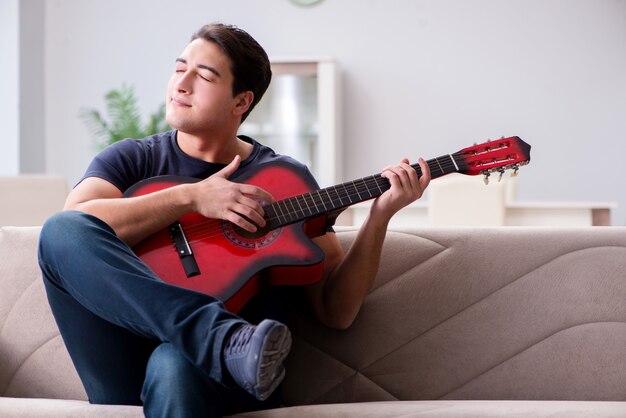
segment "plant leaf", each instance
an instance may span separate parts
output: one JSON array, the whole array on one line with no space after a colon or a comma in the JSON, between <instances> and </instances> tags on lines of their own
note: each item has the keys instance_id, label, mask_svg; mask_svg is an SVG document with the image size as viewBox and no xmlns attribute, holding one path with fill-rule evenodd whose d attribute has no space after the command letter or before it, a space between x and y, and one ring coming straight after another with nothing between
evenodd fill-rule
<instances>
[{"instance_id":1,"label":"plant leaf","mask_svg":"<svg viewBox=\"0 0 626 418\"><path fill-rule=\"evenodd\" d=\"M165 121L165 103L161 104L156 112L149 115L146 125L142 124L140 112L133 87L123 84L121 88L108 91L105 95L106 110L108 122L97 109L82 109L79 115L96 138L98 145L100 149L121 140L128 138L138 139L171 129Z\"/></svg>"}]
</instances>

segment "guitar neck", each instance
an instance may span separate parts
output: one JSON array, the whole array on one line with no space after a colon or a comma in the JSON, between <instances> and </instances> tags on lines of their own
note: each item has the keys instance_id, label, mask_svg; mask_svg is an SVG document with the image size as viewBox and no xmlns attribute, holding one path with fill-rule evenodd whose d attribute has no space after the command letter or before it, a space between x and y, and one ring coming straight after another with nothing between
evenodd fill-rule
<instances>
[{"instance_id":1,"label":"guitar neck","mask_svg":"<svg viewBox=\"0 0 626 418\"><path fill-rule=\"evenodd\" d=\"M390 182L379 173L374 175L302 194L275 202L264 207L269 229L274 229L317 216L342 210L349 206L378 197L391 187ZM455 153L428 160L427 163L433 179L450 173L462 171L465 167L464 159L461 153ZM411 165L421 177L422 173L419 164Z\"/></svg>"}]
</instances>

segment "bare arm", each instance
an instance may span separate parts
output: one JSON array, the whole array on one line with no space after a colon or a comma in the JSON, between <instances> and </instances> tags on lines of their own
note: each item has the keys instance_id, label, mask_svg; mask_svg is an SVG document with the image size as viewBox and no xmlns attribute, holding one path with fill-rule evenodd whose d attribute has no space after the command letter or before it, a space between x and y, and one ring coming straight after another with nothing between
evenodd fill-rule
<instances>
[{"instance_id":1,"label":"bare arm","mask_svg":"<svg viewBox=\"0 0 626 418\"><path fill-rule=\"evenodd\" d=\"M132 246L153 233L165 227L188 212L196 212L210 218L228 220L249 231L254 232L257 225L264 226L262 205L251 196L266 202L272 202L273 198L265 191L255 186L230 182L228 178L239 167L240 159L238 155L228 166L212 176L200 182L191 184L183 184L142 196L123 198L120 190L106 180L93 177L84 180L69 194L64 210L79 210L98 217L112 227L121 239Z\"/></svg>"},{"instance_id":2,"label":"bare arm","mask_svg":"<svg viewBox=\"0 0 626 418\"><path fill-rule=\"evenodd\" d=\"M405 159L399 165L386 168L382 174L391 182L391 188L374 201L369 215L359 231L351 247L345 256L334 233L329 233L314 240L326 254L324 277L321 281L307 288L307 293L312 307L319 320L329 327L343 329L349 327L355 319L366 296L373 283L378 271L383 244L389 220L400 209L420 197L430 181L430 172L426 163L421 158L419 162L423 174L419 179L416 172Z\"/></svg>"}]
</instances>

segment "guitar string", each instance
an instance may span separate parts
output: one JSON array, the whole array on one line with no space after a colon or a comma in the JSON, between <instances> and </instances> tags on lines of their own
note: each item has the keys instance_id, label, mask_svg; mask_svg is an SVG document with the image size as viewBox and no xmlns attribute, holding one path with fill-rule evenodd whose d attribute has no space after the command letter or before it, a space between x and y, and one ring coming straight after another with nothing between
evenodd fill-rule
<instances>
[{"instance_id":1,"label":"guitar string","mask_svg":"<svg viewBox=\"0 0 626 418\"><path fill-rule=\"evenodd\" d=\"M323 189L313 191L281 200L281 202L287 202L294 207L293 211L290 210L284 211L279 207L280 213L275 217L266 218L267 221L273 221L278 220L280 223L280 218L291 218L294 216L299 216L299 213L306 217L306 212L308 209L309 216L313 216L309 203L319 210L320 204L324 206L327 204L334 210L345 205L341 198L347 199L351 203L353 200L362 201L361 193L371 195L370 191L380 187L380 181L384 182L383 187L388 187L388 181L379 174L371 176ZM432 171L439 171L440 165L451 170L454 165L450 163L443 163L437 166L435 161L428 161ZM203 222L198 222L194 225L185 229L190 232L204 228ZM315 197L312 193L326 191L329 199L323 198L322 193L318 193L319 198ZM345 192L340 197L337 191L337 187L343 187ZM296 199L301 197L306 207L302 207ZM328 192L334 192L338 198L331 198ZM301 209L295 209L293 202L294 199ZM366 188L359 190L359 186ZM446 170L441 170L444 174ZM348 191L349 187L352 191ZM283 203L286 207L287 203Z\"/></svg>"},{"instance_id":2,"label":"guitar string","mask_svg":"<svg viewBox=\"0 0 626 418\"><path fill-rule=\"evenodd\" d=\"M269 222L276 221L282 223L281 218L291 220L285 224L301 221L299 213L302 214L303 219L310 216L317 216L325 211L320 211L318 200L312 193L323 191L334 191L338 198L332 198L329 194L330 200L326 200L320 195L322 205L328 204L333 206L333 209L351 205L343 202L337 191L337 187L343 187L345 192L342 196L352 202L352 198L358 201L362 201L360 191L365 192L365 190L359 190L356 184L364 185L373 190L374 186L380 188L379 180L384 182L383 187L388 187L389 181L378 174L327 188L308 192L301 195L288 198L281 200L287 211L283 211L279 205L280 214L274 209L276 216L271 216L265 219ZM219 220L211 219L206 219L195 224L197 225L186 227L185 231L188 235L188 241L193 242L217 236L222 235L222 227ZM437 164L437 159L427 161L431 172L446 174L446 168L453 172L458 167L451 163L441 163ZM298 204L297 198L301 196L310 215L305 214L305 208L296 209L291 201L295 199ZM288 210L286 200L294 207L294 211ZM309 206L309 202L316 208L315 215ZM348 187L353 188L353 193L348 192ZM295 215L296 219L292 220ZM272 206L279 202L275 202Z\"/></svg>"},{"instance_id":3,"label":"guitar string","mask_svg":"<svg viewBox=\"0 0 626 418\"><path fill-rule=\"evenodd\" d=\"M306 209L299 204L298 197L301 197L306 207L309 212L309 216L314 216L309 204L310 203L319 211L318 207L320 203L325 207L326 202L335 209L352 204L353 197L358 201L362 201L361 192L371 194L369 190L380 189L379 182L383 182L385 188L389 185L388 180L378 174L338 185L313 191L281 200L286 209L284 212L278 203L279 214L274 207L275 217L266 218L270 222L276 220L281 221L281 218L291 218L294 216L298 217L300 212L306 218ZM446 156L442 156L426 161L432 173L445 174L452 172L461 171L458 166L455 158L461 157L460 161L463 165L467 165L466 159L460 151ZM206 222L199 222L195 225L187 228L190 231L204 228ZM338 190L339 187L343 187L344 191L340 197ZM338 198L332 198L328 192L334 192ZM321 194L323 190L330 199L325 199ZM413 164L412 166L416 171L420 168L418 164ZM287 207L287 202L295 209L292 211ZM342 197L348 199L348 205L343 202ZM296 209L293 202L294 200L300 209ZM509 161L501 161L501 165L505 165ZM312 194L318 192L319 199ZM354 189L349 193L348 188ZM271 207L279 202L275 202ZM339 200L339 207L337 203Z\"/></svg>"},{"instance_id":4,"label":"guitar string","mask_svg":"<svg viewBox=\"0 0 626 418\"><path fill-rule=\"evenodd\" d=\"M280 214L274 209L276 216L271 216L265 219L269 222L276 221L281 222L281 218L292 220L294 217L299 218L301 214L304 218L319 215L320 206L320 202L316 203L319 199L312 194L321 190L334 191L338 198L333 198L328 195L329 201L320 195L322 205L328 204L333 210L346 205L341 198L342 197L350 202L354 200L361 202L362 200L360 192L364 193L368 190L359 190L358 185L371 189L381 188L379 182L383 182L383 187L386 188L389 184L388 180L378 174L345 183L325 189L317 190L300 195L281 200L287 209L288 208L284 202L289 201L293 207L293 200L301 197L305 204L306 208L296 209L283 211L279 206ZM222 228L219 221L214 219L207 219L198 222L194 225L185 228L186 233L190 242L212 237L217 236L222 234ZM437 163L436 159L427 161L428 165L432 172L437 172L446 173L445 169L451 169L456 168L454 163ZM343 187L345 193L340 196L337 191L337 187ZM309 203L316 208L316 212L314 215ZM348 187L354 190L351 192L348 191ZM308 216L305 210L309 211ZM294 222L298 222L297 218Z\"/></svg>"},{"instance_id":5,"label":"guitar string","mask_svg":"<svg viewBox=\"0 0 626 418\"><path fill-rule=\"evenodd\" d=\"M313 193L317 192L322 204L326 210L326 202L336 210L338 201L341 207L352 205L352 198L358 201L363 201L360 192L367 192L371 197L371 190L378 188L381 193L383 192L379 183L381 181L386 191L390 182L378 174L324 189L312 191L285 199L270 205L274 210L275 216L268 217L265 221L272 222L277 220L281 224L281 217L284 219L296 217L295 222L299 221L298 211L302 213L303 218L306 218L305 210L298 201L298 197L301 197L311 216L315 216L309 205L309 200L316 210L316 215L321 214L318 201ZM218 220L207 218L196 223L196 225L186 227L185 231L190 242L195 242L210 237L222 235L222 228ZM456 153L426 161L431 173L442 175L451 172L462 171L457 164L455 157L461 157L459 163L467 167L467 162L461 151ZM344 191L341 196L348 199L349 204L344 204L338 191L338 187L343 187ZM413 164L412 167L421 175L421 170L418 164ZM321 194L323 190L330 199L327 202ZM283 202L287 211L283 212L279 202ZM286 201L292 206L295 211L289 211ZM332 191L337 195L337 200L329 195ZM296 209L293 201L294 199L300 209ZM504 166L506 161L500 161L500 166ZM348 192L348 187L353 188L353 193ZM366 188L359 190L359 186ZM280 214L276 209L277 205Z\"/></svg>"}]
</instances>

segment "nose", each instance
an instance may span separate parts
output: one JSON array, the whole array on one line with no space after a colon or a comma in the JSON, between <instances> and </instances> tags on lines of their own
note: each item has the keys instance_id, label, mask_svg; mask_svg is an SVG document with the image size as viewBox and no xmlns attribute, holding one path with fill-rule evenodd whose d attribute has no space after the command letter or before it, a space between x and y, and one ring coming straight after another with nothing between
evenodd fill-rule
<instances>
[{"instance_id":1,"label":"nose","mask_svg":"<svg viewBox=\"0 0 626 418\"><path fill-rule=\"evenodd\" d=\"M175 83L175 87L177 92L186 93L190 93L192 88L192 82L191 84L192 75L191 71L185 71L185 72L181 74Z\"/></svg>"}]
</instances>

